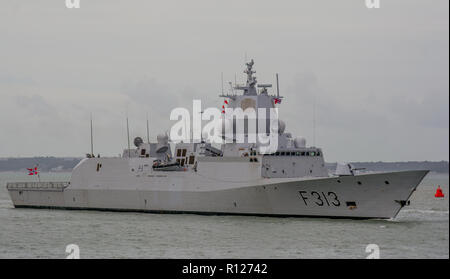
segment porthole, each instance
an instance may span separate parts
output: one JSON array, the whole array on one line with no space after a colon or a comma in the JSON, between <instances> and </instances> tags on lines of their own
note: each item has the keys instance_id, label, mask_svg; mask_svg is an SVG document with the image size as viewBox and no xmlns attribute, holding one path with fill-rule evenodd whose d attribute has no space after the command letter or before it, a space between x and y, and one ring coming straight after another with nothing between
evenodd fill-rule
<instances>
[{"instance_id":1,"label":"porthole","mask_svg":"<svg viewBox=\"0 0 450 279\"><path fill-rule=\"evenodd\" d=\"M361 181L357 181L358 186L359 185L362 185L362 182Z\"/></svg>"},{"instance_id":2,"label":"porthole","mask_svg":"<svg viewBox=\"0 0 450 279\"><path fill-rule=\"evenodd\" d=\"M386 180L385 183L387 185L391 184L389 182L389 181Z\"/></svg>"}]
</instances>

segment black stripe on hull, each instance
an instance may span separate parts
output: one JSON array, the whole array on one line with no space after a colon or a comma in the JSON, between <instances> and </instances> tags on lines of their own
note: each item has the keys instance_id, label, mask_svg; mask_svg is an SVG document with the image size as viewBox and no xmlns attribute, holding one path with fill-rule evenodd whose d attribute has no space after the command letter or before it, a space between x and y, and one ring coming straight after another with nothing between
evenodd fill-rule
<instances>
[{"instance_id":1,"label":"black stripe on hull","mask_svg":"<svg viewBox=\"0 0 450 279\"><path fill-rule=\"evenodd\" d=\"M162 210L151 210L129 209L107 208L98 208L76 207L43 206L29 205L13 205L17 208L24 208L45 209L68 210L82 210L95 211L118 212L135 212L139 213L162 214L190 214L212 216L247 216L266 217L289 218L317 218L340 219L362 220L377 219L390 219L390 217L370 217L348 216L337 216L315 215L305 215L283 214L272 214L250 213L219 212L188 211Z\"/></svg>"}]
</instances>

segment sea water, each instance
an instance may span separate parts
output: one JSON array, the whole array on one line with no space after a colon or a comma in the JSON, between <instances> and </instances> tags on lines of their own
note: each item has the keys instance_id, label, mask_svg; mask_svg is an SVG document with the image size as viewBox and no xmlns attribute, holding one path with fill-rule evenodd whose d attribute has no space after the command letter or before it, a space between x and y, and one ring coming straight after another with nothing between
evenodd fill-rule
<instances>
[{"instance_id":1,"label":"sea water","mask_svg":"<svg viewBox=\"0 0 450 279\"><path fill-rule=\"evenodd\" d=\"M103 212L75 210L14 209L6 188L6 182L23 181L37 181L38 177L16 172L0 172L0 258L67 258L66 247L71 244L78 245L81 258L365 258L369 255L365 248L374 243L379 249L379 258L449 258L449 174L428 174L411 198L411 205L404 208L394 220L358 220L315 218L288 218L233 216L205 216L189 214L162 214ZM44 181L68 181L71 173L40 173L40 179ZM444 199L433 198L438 184L446 195Z\"/></svg>"}]
</instances>

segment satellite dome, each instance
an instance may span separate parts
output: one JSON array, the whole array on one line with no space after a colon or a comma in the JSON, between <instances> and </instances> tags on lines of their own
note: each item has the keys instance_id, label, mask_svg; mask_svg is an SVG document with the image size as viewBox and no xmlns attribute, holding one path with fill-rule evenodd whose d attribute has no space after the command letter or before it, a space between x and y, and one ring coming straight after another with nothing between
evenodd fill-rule
<instances>
[{"instance_id":1,"label":"satellite dome","mask_svg":"<svg viewBox=\"0 0 450 279\"><path fill-rule=\"evenodd\" d=\"M306 145L306 139L302 137L298 137L294 140L294 144L296 148L298 148L305 147Z\"/></svg>"},{"instance_id":2,"label":"satellite dome","mask_svg":"<svg viewBox=\"0 0 450 279\"><path fill-rule=\"evenodd\" d=\"M137 148L138 147L143 144L143 141L141 137L136 137L134 140L134 144Z\"/></svg>"}]
</instances>

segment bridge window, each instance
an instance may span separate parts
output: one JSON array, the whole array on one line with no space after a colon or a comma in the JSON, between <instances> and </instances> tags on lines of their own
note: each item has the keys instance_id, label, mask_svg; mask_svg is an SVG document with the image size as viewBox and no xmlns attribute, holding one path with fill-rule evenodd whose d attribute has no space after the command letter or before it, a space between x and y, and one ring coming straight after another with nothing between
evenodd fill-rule
<instances>
[{"instance_id":1,"label":"bridge window","mask_svg":"<svg viewBox=\"0 0 450 279\"><path fill-rule=\"evenodd\" d=\"M181 149L177 149L177 157L181 157Z\"/></svg>"},{"instance_id":2,"label":"bridge window","mask_svg":"<svg viewBox=\"0 0 450 279\"><path fill-rule=\"evenodd\" d=\"M194 164L195 158L196 157L191 155L189 158L189 162L190 166L192 164Z\"/></svg>"},{"instance_id":3,"label":"bridge window","mask_svg":"<svg viewBox=\"0 0 450 279\"><path fill-rule=\"evenodd\" d=\"M182 157L185 157L186 155L186 149L183 149L182 152Z\"/></svg>"}]
</instances>

